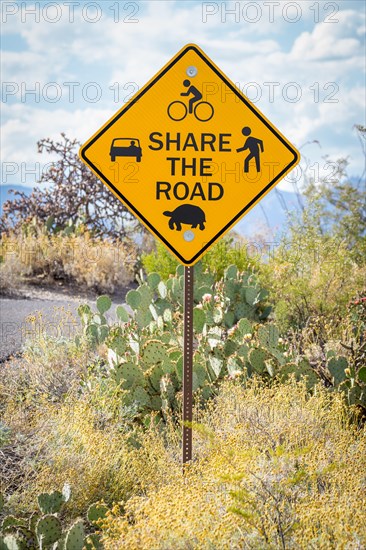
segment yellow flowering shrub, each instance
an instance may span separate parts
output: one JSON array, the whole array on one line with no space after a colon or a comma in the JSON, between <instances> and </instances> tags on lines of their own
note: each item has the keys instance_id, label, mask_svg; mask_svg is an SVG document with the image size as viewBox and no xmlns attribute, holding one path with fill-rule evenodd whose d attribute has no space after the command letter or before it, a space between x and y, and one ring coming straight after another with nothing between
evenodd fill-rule
<instances>
[{"instance_id":1,"label":"yellow flowering shrub","mask_svg":"<svg viewBox=\"0 0 366 550\"><path fill-rule=\"evenodd\" d=\"M11 500L12 506L30 511L34 508L38 494L62 487L66 482L71 486L72 498L67 506L67 513L71 518L84 514L89 505L99 500L115 501L130 495L133 483L128 457L127 435L122 433L112 413L113 404L117 411L119 400L118 396L109 395L107 404L100 403L99 407L84 397L78 400L75 395L71 396L63 403L56 405L46 401L39 403L38 416L33 423L33 450L37 449L37 461L24 466L25 478L24 482L18 484L17 490L12 494Z\"/></svg>"},{"instance_id":2,"label":"yellow flowering shrub","mask_svg":"<svg viewBox=\"0 0 366 550\"><path fill-rule=\"evenodd\" d=\"M165 460L165 473L141 496L135 496L111 513L105 523L104 545L108 549L198 549L285 548L302 549L363 548L366 543L365 517L366 513L366 442L365 433L352 427L340 395L327 393L319 387L310 397L304 385L291 382L272 388L261 387L256 381L244 388L232 382L224 384L217 399L202 416L201 423L195 426L194 447L195 460L183 476L173 460ZM157 445L155 454L156 464L163 468L163 458L168 455ZM144 463L141 459L140 476L144 479ZM154 473L150 466L146 473L146 480Z\"/></svg>"}]
</instances>

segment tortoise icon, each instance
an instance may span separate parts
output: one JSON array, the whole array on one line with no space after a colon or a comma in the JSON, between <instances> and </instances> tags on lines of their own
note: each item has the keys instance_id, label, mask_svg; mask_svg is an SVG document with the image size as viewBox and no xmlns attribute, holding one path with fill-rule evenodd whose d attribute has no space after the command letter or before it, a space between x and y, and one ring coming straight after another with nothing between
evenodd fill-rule
<instances>
[{"instance_id":1,"label":"tortoise icon","mask_svg":"<svg viewBox=\"0 0 366 550\"><path fill-rule=\"evenodd\" d=\"M206 220L204 211L200 207L189 204L185 204L178 206L173 212L167 211L163 212L164 215L170 217L169 224L169 229L174 230L176 225L176 231L181 231L182 227L181 223L182 224L190 224L192 229L196 228L199 225L200 230L204 230Z\"/></svg>"}]
</instances>

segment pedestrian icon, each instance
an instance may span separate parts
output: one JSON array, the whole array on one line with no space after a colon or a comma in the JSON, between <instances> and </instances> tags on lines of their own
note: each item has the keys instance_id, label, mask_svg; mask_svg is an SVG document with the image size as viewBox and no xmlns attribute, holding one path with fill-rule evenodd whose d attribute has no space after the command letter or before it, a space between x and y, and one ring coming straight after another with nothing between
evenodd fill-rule
<instances>
[{"instance_id":1,"label":"pedestrian icon","mask_svg":"<svg viewBox=\"0 0 366 550\"><path fill-rule=\"evenodd\" d=\"M253 159L255 160L256 170L258 172L260 172L260 154L264 152L263 141L252 136L247 138L243 146L243 147L236 149L237 153L249 149L249 155L245 158L244 163L244 173L249 173L249 161ZM242 130L242 134L245 136L250 136L252 130L248 127L244 127Z\"/></svg>"},{"instance_id":2,"label":"pedestrian icon","mask_svg":"<svg viewBox=\"0 0 366 550\"><path fill-rule=\"evenodd\" d=\"M201 122L208 122L214 116L214 108L208 101L201 101L202 97L202 93L193 85L192 85L190 80L187 79L183 81L183 86L189 89L185 92L180 93L181 96L192 96L189 100L188 108L184 102L180 101L174 101L169 104L167 112L170 119L174 121L182 121L189 114L193 114L195 118Z\"/></svg>"}]
</instances>

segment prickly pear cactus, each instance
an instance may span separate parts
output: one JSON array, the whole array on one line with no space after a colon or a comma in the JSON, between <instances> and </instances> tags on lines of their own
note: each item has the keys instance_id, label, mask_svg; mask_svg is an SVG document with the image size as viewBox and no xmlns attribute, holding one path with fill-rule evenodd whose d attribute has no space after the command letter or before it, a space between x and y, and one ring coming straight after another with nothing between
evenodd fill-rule
<instances>
[{"instance_id":1,"label":"prickly pear cactus","mask_svg":"<svg viewBox=\"0 0 366 550\"><path fill-rule=\"evenodd\" d=\"M101 315L104 315L105 312L109 310L112 304L110 297L106 295L101 295L103 296L99 296L96 303L97 307L98 310Z\"/></svg>"},{"instance_id":2,"label":"prickly pear cactus","mask_svg":"<svg viewBox=\"0 0 366 550\"><path fill-rule=\"evenodd\" d=\"M61 523L57 516L57 512L42 515L36 511L29 520L8 516L3 520L0 536L0 550L98 550L102 550L99 534L93 532L85 538L83 522L79 520L72 525L70 529L63 532ZM58 508L61 494L65 503L70 499L70 486L66 483L61 493L55 491L49 494L45 493L41 495L40 501L43 508L48 510ZM103 503L97 503L90 506L88 510L87 518L93 529L98 525L99 520L106 516L108 509ZM5 500L2 496L1 503Z\"/></svg>"},{"instance_id":3,"label":"prickly pear cactus","mask_svg":"<svg viewBox=\"0 0 366 550\"><path fill-rule=\"evenodd\" d=\"M338 386L341 383L346 380L347 376L345 371L348 367L348 363L347 358L343 356L335 357L334 356L329 359L327 363L327 367L330 373L332 378L332 382L334 386Z\"/></svg>"},{"instance_id":4,"label":"prickly pear cactus","mask_svg":"<svg viewBox=\"0 0 366 550\"><path fill-rule=\"evenodd\" d=\"M61 507L65 501L63 493L59 491L54 491L51 493L43 493L38 496L38 504L40 509L43 514L52 514L60 512Z\"/></svg>"},{"instance_id":5,"label":"prickly pear cactus","mask_svg":"<svg viewBox=\"0 0 366 550\"><path fill-rule=\"evenodd\" d=\"M66 537L64 546L65 550L83 550L85 533L84 528L83 521L78 519L71 527L68 531Z\"/></svg>"},{"instance_id":6,"label":"prickly pear cactus","mask_svg":"<svg viewBox=\"0 0 366 550\"><path fill-rule=\"evenodd\" d=\"M108 511L108 507L105 505L101 503L96 503L91 505L88 509L87 514L87 518L90 523L98 525L98 521L105 519Z\"/></svg>"},{"instance_id":7,"label":"prickly pear cactus","mask_svg":"<svg viewBox=\"0 0 366 550\"><path fill-rule=\"evenodd\" d=\"M131 290L127 293L126 297L126 301L129 306L134 310L137 310L141 304L142 298L141 294L136 290Z\"/></svg>"},{"instance_id":8,"label":"prickly pear cactus","mask_svg":"<svg viewBox=\"0 0 366 550\"><path fill-rule=\"evenodd\" d=\"M259 326L257 335L259 340L262 346L266 349L273 349L277 348L279 339L279 332L276 326L272 324L267 324L269 325Z\"/></svg>"},{"instance_id":9,"label":"prickly pear cactus","mask_svg":"<svg viewBox=\"0 0 366 550\"><path fill-rule=\"evenodd\" d=\"M41 547L44 548L48 546L57 542L61 538L62 534L62 528L60 520L56 516L52 515L44 515L38 522L36 526L36 532L37 538Z\"/></svg>"},{"instance_id":10,"label":"prickly pear cactus","mask_svg":"<svg viewBox=\"0 0 366 550\"><path fill-rule=\"evenodd\" d=\"M248 355L248 359L250 364L256 373L262 374L266 372L266 366L265 362L267 355L265 351L259 348L252 348L249 353Z\"/></svg>"},{"instance_id":11,"label":"prickly pear cactus","mask_svg":"<svg viewBox=\"0 0 366 550\"><path fill-rule=\"evenodd\" d=\"M161 280L160 274L153 272L147 276L147 283L149 287L153 290L156 290Z\"/></svg>"},{"instance_id":12,"label":"prickly pear cactus","mask_svg":"<svg viewBox=\"0 0 366 550\"><path fill-rule=\"evenodd\" d=\"M159 392L160 390L160 383L161 379L164 375L164 372L162 368L158 365L154 365L154 366L149 369L149 370L145 372L145 377L147 381L148 385L151 389L152 392Z\"/></svg>"},{"instance_id":13,"label":"prickly pear cactus","mask_svg":"<svg viewBox=\"0 0 366 550\"><path fill-rule=\"evenodd\" d=\"M25 527L27 526L27 522L23 519L22 518L18 518L12 515L8 515L3 519L2 524L1 526L3 531L10 527L19 526Z\"/></svg>"},{"instance_id":14,"label":"prickly pear cactus","mask_svg":"<svg viewBox=\"0 0 366 550\"><path fill-rule=\"evenodd\" d=\"M120 305L121 306L117 306L116 310L116 314L118 318L121 322L126 323L129 321L129 315L125 308L124 307Z\"/></svg>"},{"instance_id":15,"label":"prickly pear cactus","mask_svg":"<svg viewBox=\"0 0 366 550\"><path fill-rule=\"evenodd\" d=\"M146 366L157 365L155 364L162 363L167 357L166 351L163 345L159 340L151 340L147 342L142 351L141 358L143 362Z\"/></svg>"},{"instance_id":16,"label":"prickly pear cactus","mask_svg":"<svg viewBox=\"0 0 366 550\"><path fill-rule=\"evenodd\" d=\"M304 360L299 365L295 363L289 363L282 367L279 372L279 376L280 380L286 381L292 374L298 382L305 379L307 388L310 389L319 381L319 379L315 371L311 367L308 362Z\"/></svg>"},{"instance_id":17,"label":"prickly pear cactus","mask_svg":"<svg viewBox=\"0 0 366 550\"><path fill-rule=\"evenodd\" d=\"M139 386L138 386L133 390L132 397L133 401L137 403L139 407L139 410L144 409L150 405L151 403L150 398L148 393L143 387Z\"/></svg>"},{"instance_id":18,"label":"prickly pear cactus","mask_svg":"<svg viewBox=\"0 0 366 550\"><path fill-rule=\"evenodd\" d=\"M2 538L3 540L0 539L0 543L2 543L4 550L31 550L37 548L37 544L33 533L29 530L23 527L19 527L13 532L5 534Z\"/></svg>"},{"instance_id":19,"label":"prickly pear cactus","mask_svg":"<svg viewBox=\"0 0 366 550\"><path fill-rule=\"evenodd\" d=\"M123 389L130 389L139 385L144 385L144 377L142 372L140 368L132 362L122 363L116 366L111 372L114 377L117 384L121 384Z\"/></svg>"}]
</instances>

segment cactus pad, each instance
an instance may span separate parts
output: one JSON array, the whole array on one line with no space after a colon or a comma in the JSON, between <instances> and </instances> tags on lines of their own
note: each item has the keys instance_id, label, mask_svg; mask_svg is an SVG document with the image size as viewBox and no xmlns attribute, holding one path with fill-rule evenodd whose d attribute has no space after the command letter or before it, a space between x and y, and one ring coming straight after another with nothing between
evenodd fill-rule
<instances>
[{"instance_id":1,"label":"cactus pad","mask_svg":"<svg viewBox=\"0 0 366 550\"><path fill-rule=\"evenodd\" d=\"M126 295L126 303L134 310L138 309L141 303L142 298L140 293L136 290L130 290Z\"/></svg>"},{"instance_id":2,"label":"cactus pad","mask_svg":"<svg viewBox=\"0 0 366 550\"><path fill-rule=\"evenodd\" d=\"M152 272L147 277L147 282L150 288L151 288L154 290L157 288L161 280L160 276L158 273Z\"/></svg>"},{"instance_id":3,"label":"cactus pad","mask_svg":"<svg viewBox=\"0 0 366 550\"><path fill-rule=\"evenodd\" d=\"M252 317L253 313L253 307L245 303L241 302L235 306L234 311L237 319L239 319L247 317Z\"/></svg>"},{"instance_id":4,"label":"cactus pad","mask_svg":"<svg viewBox=\"0 0 366 550\"><path fill-rule=\"evenodd\" d=\"M226 327L230 328L234 325L235 319L235 315L233 311L227 311L224 316L224 320L225 324Z\"/></svg>"},{"instance_id":5,"label":"cactus pad","mask_svg":"<svg viewBox=\"0 0 366 550\"><path fill-rule=\"evenodd\" d=\"M219 377L224 364L224 362L222 358L216 357L213 355L209 355L209 364L214 374L214 379Z\"/></svg>"},{"instance_id":6,"label":"cactus pad","mask_svg":"<svg viewBox=\"0 0 366 550\"><path fill-rule=\"evenodd\" d=\"M29 519L29 529L34 532L35 532L38 521L41 517L41 516L40 512L36 511L34 512L33 512Z\"/></svg>"},{"instance_id":7,"label":"cactus pad","mask_svg":"<svg viewBox=\"0 0 366 550\"><path fill-rule=\"evenodd\" d=\"M56 516L52 515L45 515L37 522L36 529L36 534L42 548L46 547L57 542L61 538L62 534L62 528L60 520Z\"/></svg>"},{"instance_id":8,"label":"cactus pad","mask_svg":"<svg viewBox=\"0 0 366 550\"><path fill-rule=\"evenodd\" d=\"M243 372L243 367L244 367L243 363L240 358L236 355L232 355L234 356L229 357L227 364L227 369L229 374L232 375L238 371Z\"/></svg>"},{"instance_id":9,"label":"cactus pad","mask_svg":"<svg viewBox=\"0 0 366 550\"><path fill-rule=\"evenodd\" d=\"M96 524L98 525L99 520L104 519L105 519L108 511L108 507L106 505L98 503L96 503L91 505L88 509L87 514L87 518L90 523Z\"/></svg>"},{"instance_id":10,"label":"cactus pad","mask_svg":"<svg viewBox=\"0 0 366 550\"><path fill-rule=\"evenodd\" d=\"M227 280L234 279L236 279L238 275L238 269L236 265L231 265L227 267L224 274L224 278Z\"/></svg>"},{"instance_id":11,"label":"cactus pad","mask_svg":"<svg viewBox=\"0 0 366 550\"><path fill-rule=\"evenodd\" d=\"M360 368L357 374L358 380L363 383L366 384L366 366L364 366Z\"/></svg>"},{"instance_id":12,"label":"cactus pad","mask_svg":"<svg viewBox=\"0 0 366 550\"><path fill-rule=\"evenodd\" d=\"M150 403L150 398L148 394L144 388L140 386L138 386L133 392L132 397L133 401L137 402L140 408L144 408L144 407L149 405Z\"/></svg>"},{"instance_id":13,"label":"cactus pad","mask_svg":"<svg viewBox=\"0 0 366 550\"><path fill-rule=\"evenodd\" d=\"M157 395L153 395L150 399L150 404L148 405L152 410L156 411L160 411L162 407L162 402L161 397Z\"/></svg>"},{"instance_id":14,"label":"cactus pad","mask_svg":"<svg viewBox=\"0 0 366 550\"><path fill-rule=\"evenodd\" d=\"M182 382L183 378L183 357L181 354L176 363L175 371L179 382Z\"/></svg>"},{"instance_id":15,"label":"cactus pad","mask_svg":"<svg viewBox=\"0 0 366 550\"><path fill-rule=\"evenodd\" d=\"M204 385L207 376L206 369L202 364L198 362L194 362L193 371L196 375L197 377L198 383L200 387Z\"/></svg>"},{"instance_id":16,"label":"cactus pad","mask_svg":"<svg viewBox=\"0 0 366 550\"><path fill-rule=\"evenodd\" d=\"M147 308L147 310L141 308L137 310L136 315L136 320L140 329L142 329L148 326L149 324L153 319L151 312Z\"/></svg>"},{"instance_id":17,"label":"cactus pad","mask_svg":"<svg viewBox=\"0 0 366 550\"><path fill-rule=\"evenodd\" d=\"M154 390L159 393L160 389L160 383L161 379L164 375L163 369L158 365L151 367L145 374L148 379L153 390Z\"/></svg>"},{"instance_id":18,"label":"cactus pad","mask_svg":"<svg viewBox=\"0 0 366 550\"><path fill-rule=\"evenodd\" d=\"M100 314L102 315L107 311L109 310L112 304L112 302L108 295L101 295L103 296L99 296L96 302L97 308Z\"/></svg>"},{"instance_id":19,"label":"cactus pad","mask_svg":"<svg viewBox=\"0 0 366 550\"><path fill-rule=\"evenodd\" d=\"M135 386L144 384L144 379L142 371L133 363L129 362L127 363L123 363L115 367L113 372L117 384L123 383L122 384L123 389L129 389Z\"/></svg>"},{"instance_id":20,"label":"cactus pad","mask_svg":"<svg viewBox=\"0 0 366 550\"><path fill-rule=\"evenodd\" d=\"M279 331L275 325L270 324L265 326L260 326L258 330L258 338L262 346L267 349L274 348L278 346L279 335Z\"/></svg>"},{"instance_id":21,"label":"cactus pad","mask_svg":"<svg viewBox=\"0 0 366 550\"><path fill-rule=\"evenodd\" d=\"M282 381L287 380L293 373L296 380L299 381L306 376L306 385L308 389L312 388L318 381L318 378L314 370L309 366L299 366L293 363L289 363L281 368L279 372L279 376Z\"/></svg>"},{"instance_id":22,"label":"cactus pad","mask_svg":"<svg viewBox=\"0 0 366 550\"><path fill-rule=\"evenodd\" d=\"M247 287L245 291L245 298L248 305L252 306L256 303L258 295L259 290L255 287Z\"/></svg>"},{"instance_id":23,"label":"cactus pad","mask_svg":"<svg viewBox=\"0 0 366 550\"><path fill-rule=\"evenodd\" d=\"M40 509L43 514L51 514L58 513L60 510L62 505L65 501L63 494L59 491L55 491L51 493L43 493L38 496L38 504Z\"/></svg>"},{"instance_id":24,"label":"cactus pad","mask_svg":"<svg viewBox=\"0 0 366 550\"><path fill-rule=\"evenodd\" d=\"M194 331L197 335L197 333L201 333L206 322L206 315L204 311L202 309L195 307L193 310L193 323Z\"/></svg>"},{"instance_id":25,"label":"cactus pad","mask_svg":"<svg viewBox=\"0 0 366 550\"><path fill-rule=\"evenodd\" d=\"M167 296L167 288L166 284L162 281L160 281L157 288L159 294L162 299L165 299Z\"/></svg>"},{"instance_id":26,"label":"cactus pad","mask_svg":"<svg viewBox=\"0 0 366 550\"><path fill-rule=\"evenodd\" d=\"M224 346L223 351L224 349L224 355L227 357L229 357L236 352L237 348L238 347L236 342L235 341L228 338L225 343Z\"/></svg>"},{"instance_id":27,"label":"cactus pad","mask_svg":"<svg viewBox=\"0 0 366 550\"><path fill-rule=\"evenodd\" d=\"M142 351L141 357L145 365L152 365L157 364L163 362L167 358L167 354L165 349L162 344L159 340L149 340L145 345Z\"/></svg>"},{"instance_id":28,"label":"cactus pad","mask_svg":"<svg viewBox=\"0 0 366 550\"><path fill-rule=\"evenodd\" d=\"M161 378L160 383L160 391L162 398L166 399L169 403L173 402L175 398L175 389L171 379L169 375L165 375Z\"/></svg>"},{"instance_id":29,"label":"cactus pad","mask_svg":"<svg viewBox=\"0 0 366 550\"><path fill-rule=\"evenodd\" d=\"M71 527L68 531L66 536L64 548L66 550L83 550L84 542L84 538L85 534L82 520L77 520Z\"/></svg>"},{"instance_id":30,"label":"cactus pad","mask_svg":"<svg viewBox=\"0 0 366 550\"><path fill-rule=\"evenodd\" d=\"M341 356L337 357L331 357L328 361L327 366L330 373L332 377L333 385L338 385L346 379L346 375L345 370L348 366L348 362L345 356Z\"/></svg>"},{"instance_id":31,"label":"cactus pad","mask_svg":"<svg viewBox=\"0 0 366 550\"><path fill-rule=\"evenodd\" d=\"M259 348L260 349L251 349L248 355L248 358L250 363L254 370L258 373L264 373L266 370L265 360L267 355L265 351L264 350Z\"/></svg>"},{"instance_id":32,"label":"cactus pad","mask_svg":"<svg viewBox=\"0 0 366 550\"><path fill-rule=\"evenodd\" d=\"M119 320L125 323L129 321L129 317L128 313L124 307L120 305L116 309L116 313Z\"/></svg>"},{"instance_id":33,"label":"cactus pad","mask_svg":"<svg viewBox=\"0 0 366 550\"><path fill-rule=\"evenodd\" d=\"M0 537L0 546L1 550L34 550L38 547L33 533L29 530L23 527L19 527L15 532L4 534L4 537Z\"/></svg>"},{"instance_id":34,"label":"cactus pad","mask_svg":"<svg viewBox=\"0 0 366 550\"><path fill-rule=\"evenodd\" d=\"M237 352L238 356L242 357L246 359L248 359L249 347L247 344L244 343L240 345Z\"/></svg>"},{"instance_id":35,"label":"cactus pad","mask_svg":"<svg viewBox=\"0 0 366 550\"><path fill-rule=\"evenodd\" d=\"M252 326L251 322L247 319L245 318L241 318L238 322L238 328L240 332L241 335L243 336L247 334L252 334L253 329Z\"/></svg>"},{"instance_id":36,"label":"cactus pad","mask_svg":"<svg viewBox=\"0 0 366 550\"><path fill-rule=\"evenodd\" d=\"M21 527L19 526L25 527L26 525L26 521L20 518L18 518L12 515L7 515L3 520L1 526L1 527L4 532L7 528L15 526L16 527Z\"/></svg>"}]
</instances>

